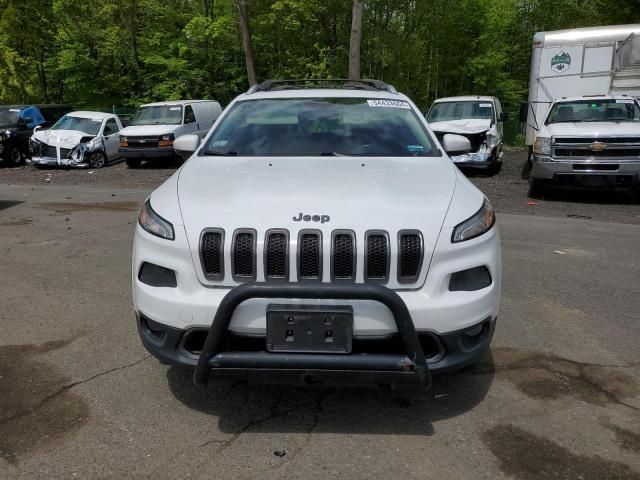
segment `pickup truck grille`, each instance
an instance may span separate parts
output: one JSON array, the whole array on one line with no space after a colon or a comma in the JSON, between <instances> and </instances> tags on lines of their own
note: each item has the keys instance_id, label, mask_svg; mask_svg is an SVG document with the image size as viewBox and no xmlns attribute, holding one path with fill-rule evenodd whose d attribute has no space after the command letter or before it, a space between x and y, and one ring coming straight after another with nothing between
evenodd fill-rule
<instances>
[{"instance_id":1,"label":"pickup truck grille","mask_svg":"<svg viewBox=\"0 0 640 480\"><path fill-rule=\"evenodd\" d=\"M291 263L295 262L295 281L320 281L327 277L332 281L344 281L349 282L362 281L386 284L392 281L401 284L417 283L422 269L425 251L422 233L416 230L402 230L397 233L397 240L391 245L389 232L378 230L367 231L361 239L352 230L334 230L324 243L320 230L302 230L292 237L286 229L273 229L266 232L261 250L257 245L258 233L251 229L239 229L234 232L229 243L225 243L225 232L221 229L212 228L203 230L200 241L200 260L206 279L214 281L223 281L225 276L225 248L229 252L230 270L233 279L237 282L256 280L262 281L289 280ZM323 252L329 256L330 274L323 275ZM357 249L361 247L364 252L362 265L358 265ZM397 270L391 274L392 254L397 256ZM258 260L264 267L262 272L257 272Z\"/></svg>"},{"instance_id":2,"label":"pickup truck grille","mask_svg":"<svg viewBox=\"0 0 640 480\"><path fill-rule=\"evenodd\" d=\"M128 148L154 148L158 147L159 137L157 136L126 136L128 145Z\"/></svg>"},{"instance_id":3,"label":"pickup truck grille","mask_svg":"<svg viewBox=\"0 0 640 480\"><path fill-rule=\"evenodd\" d=\"M592 138L584 137L554 137L552 157L560 159L577 160L612 160L616 161L623 160L640 160L640 137L604 137Z\"/></svg>"}]
</instances>

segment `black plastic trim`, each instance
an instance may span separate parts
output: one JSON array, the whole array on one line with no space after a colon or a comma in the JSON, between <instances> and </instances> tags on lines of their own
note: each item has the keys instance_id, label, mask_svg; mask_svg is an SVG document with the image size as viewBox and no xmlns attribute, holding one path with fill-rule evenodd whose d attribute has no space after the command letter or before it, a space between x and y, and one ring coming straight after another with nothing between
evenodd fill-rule
<instances>
[{"instance_id":1,"label":"black plastic trim","mask_svg":"<svg viewBox=\"0 0 640 480\"><path fill-rule=\"evenodd\" d=\"M317 282L322 281L323 275L323 239L322 232L317 229L303 229L298 232L298 237L296 253L296 268L298 281L305 282ZM301 277L301 265L300 261L301 243L302 235L313 234L317 236L319 240L319 269L317 277Z\"/></svg>"},{"instance_id":2,"label":"black plastic trim","mask_svg":"<svg viewBox=\"0 0 640 480\"><path fill-rule=\"evenodd\" d=\"M397 279L398 283L415 283L421 275L425 252L424 238L421 231L414 229L406 229L398 231L397 240L397 246L398 250L397 257ZM417 235L420 240L420 256L416 274L415 276L401 276L401 261L402 259L401 238L406 235Z\"/></svg>"},{"instance_id":3,"label":"black plastic trim","mask_svg":"<svg viewBox=\"0 0 640 480\"><path fill-rule=\"evenodd\" d=\"M388 231L383 230L369 230L365 232L364 247L364 282L384 284L389 281L391 253L391 248ZM387 254L386 259L386 272L384 278L369 278L368 267L369 261L368 240L371 235L381 235L385 237L386 241Z\"/></svg>"},{"instance_id":4,"label":"black plastic trim","mask_svg":"<svg viewBox=\"0 0 640 480\"><path fill-rule=\"evenodd\" d=\"M250 281L256 279L257 271L257 233L255 229L245 228L235 229L232 237L231 250L231 266L232 278L237 281ZM235 272L235 261L236 241L238 234L247 234L247 233L252 235L252 247L253 251L252 258L252 275L240 275Z\"/></svg>"},{"instance_id":5,"label":"black plastic trim","mask_svg":"<svg viewBox=\"0 0 640 480\"><path fill-rule=\"evenodd\" d=\"M198 248L201 268L204 275L207 280L218 281L224 279L225 271L225 258L224 254L225 238L225 233L224 229L220 228L206 228L202 230L200 235ZM216 274L208 274L205 265L203 253L202 248L204 235L207 233L221 233L221 244L222 246L220 254L221 258L221 269L220 273Z\"/></svg>"},{"instance_id":6,"label":"black plastic trim","mask_svg":"<svg viewBox=\"0 0 640 480\"><path fill-rule=\"evenodd\" d=\"M266 230L262 252L263 256L263 265L264 277L266 281L288 281L290 276L290 234L288 230L283 228L276 228ZM271 276L267 276L268 243L271 234L284 234L286 239L285 268L285 277Z\"/></svg>"},{"instance_id":7,"label":"black plastic trim","mask_svg":"<svg viewBox=\"0 0 640 480\"><path fill-rule=\"evenodd\" d=\"M357 240L355 231L347 229L339 229L332 231L331 236L330 263L331 277L331 281L336 282L342 282L351 283L355 282L357 273ZM352 253L353 259L351 277L349 278L337 278L335 275L335 237L338 235L349 235L352 239Z\"/></svg>"}]
</instances>

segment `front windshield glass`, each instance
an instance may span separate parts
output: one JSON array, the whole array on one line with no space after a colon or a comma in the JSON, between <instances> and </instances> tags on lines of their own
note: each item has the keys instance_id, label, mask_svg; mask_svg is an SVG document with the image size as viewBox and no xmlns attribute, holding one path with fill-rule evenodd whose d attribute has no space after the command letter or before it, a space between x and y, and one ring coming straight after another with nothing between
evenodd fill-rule
<instances>
[{"instance_id":1,"label":"front windshield glass","mask_svg":"<svg viewBox=\"0 0 640 480\"><path fill-rule=\"evenodd\" d=\"M80 131L92 135L97 135L100 129L102 122L100 119L95 119L65 115L51 127L51 130L71 130Z\"/></svg>"},{"instance_id":2,"label":"front windshield glass","mask_svg":"<svg viewBox=\"0 0 640 480\"><path fill-rule=\"evenodd\" d=\"M369 98L288 98L284 99L263 99L244 101L235 104L216 128L201 154L206 155L271 156L435 156L439 154L427 132L409 103L404 101Z\"/></svg>"},{"instance_id":3,"label":"front windshield glass","mask_svg":"<svg viewBox=\"0 0 640 480\"><path fill-rule=\"evenodd\" d=\"M0 107L0 124L17 124L19 116L20 109L16 108L4 107Z\"/></svg>"},{"instance_id":4,"label":"front windshield glass","mask_svg":"<svg viewBox=\"0 0 640 480\"><path fill-rule=\"evenodd\" d=\"M461 101L455 102L439 102L434 104L429 112L428 119L428 123L467 119L486 119L491 121L495 121L493 105L491 101Z\"/></svg>"},{"instance_id":5,"label":"front windshield glass","mask_svg":"<svg viewBox=\"0 0 640 480\"><path fill-rule=\"evenodd\" d=\"M551 108L545 124L568 122L636 122L640 121L640 108L636 102L632 99L600 99L596 100L581 100L562 102L558 102Z\"/></svg>"},{"instance_id":6,"label":"front windshield glass","mask_svg":"<svg viewBox=\"0 0 640 480\"><path fill-rule=\"evenodd\" d=\"M178 105L161 105L159 106L154 106L140 107L132 118L131 121L131 125L157 125L182 124L182 107Z\"/></svg>"}]
</instances>

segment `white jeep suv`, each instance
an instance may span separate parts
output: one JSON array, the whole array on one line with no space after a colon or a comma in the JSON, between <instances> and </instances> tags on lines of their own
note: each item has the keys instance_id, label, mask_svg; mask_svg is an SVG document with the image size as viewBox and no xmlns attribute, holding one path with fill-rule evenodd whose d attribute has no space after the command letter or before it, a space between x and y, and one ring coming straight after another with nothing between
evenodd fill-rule
<instances>
[{"instance_id":1,"label":"white jeep suv","mask_svg":"<svg viewBox=\"0 0 640 480\"><path fill-rule=\"evenodd\" d=\"M430 371L452 371L474 362L488 347L494 331L500 296L501 274L500 242L493 209L483 194L460 173L445 152L469 150L467 138L445 134L441 147L415 104L390 86L376 80L332 81L268 81L237 97L225 110L204 140L192 134L175 140L175 150L191 157L175 174L151 194L141 210L134 243L132 272L134 305L142 342L161 362L193 367L195 383L205 385L209 376L241 376L252 381L351 384L362 383L430 387Z\"/></svg>"}]
</instances>

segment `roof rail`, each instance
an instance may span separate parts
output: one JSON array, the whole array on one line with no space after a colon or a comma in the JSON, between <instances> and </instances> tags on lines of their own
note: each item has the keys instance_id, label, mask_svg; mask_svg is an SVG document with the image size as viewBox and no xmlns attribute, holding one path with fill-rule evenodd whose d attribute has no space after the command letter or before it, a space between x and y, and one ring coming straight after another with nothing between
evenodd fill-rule
<instances>
[{"instance_id":1,"label":"roof rail","mask_svg":"<svg viewBox=\"0 0 640 480\"><path fill-rule=\"evenodd\" d=\"M268 80L253 86L247 92L247 94L277 90L303 89L314 88L328 88L349 89L372 90L379 90L397 94L396 89L391 85L379 80L367 79L354 80L346 79L279 79L277 80Z\"/></svg>"}]
</instances>

